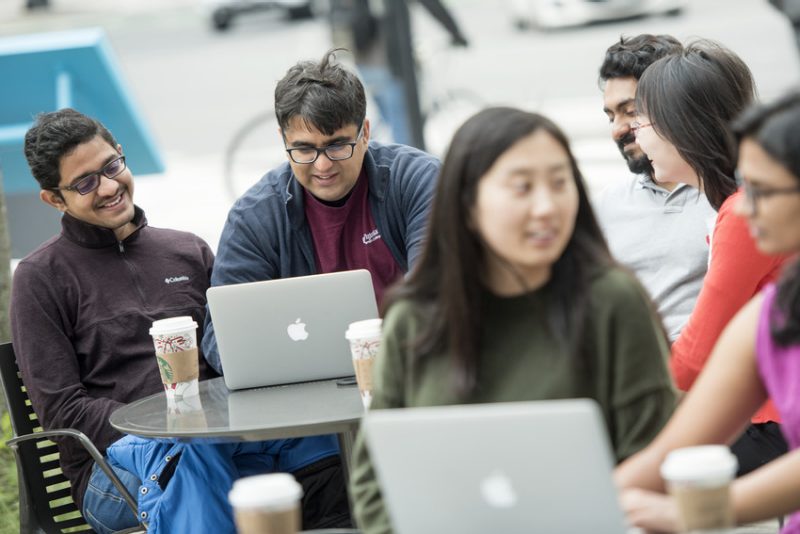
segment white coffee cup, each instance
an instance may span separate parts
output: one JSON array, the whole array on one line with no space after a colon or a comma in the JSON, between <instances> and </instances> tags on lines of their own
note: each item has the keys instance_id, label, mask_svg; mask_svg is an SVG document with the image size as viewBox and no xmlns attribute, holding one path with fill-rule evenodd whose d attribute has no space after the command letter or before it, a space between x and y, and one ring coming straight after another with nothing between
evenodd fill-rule
<instances>
[{"instance_id":1,"label":"white coffee cup","mask_svg":"<svg viewBox=\"0 0 800 534\"><path fill-rule=\"evenodd\" d=\"M149 331L153 339L159 369L168 400L199 394L198 382L199 374L198 360L199 356L197 342L197 323L189 316L180 316L154 321Z\"/></svg>"},{"instance_id":2,"label":"white coffee cup","mask_svg":"<svg viewBox=\"0 0 800 534\"><path fill-rule=\"evenodd\" d=\"M378 318L352 322L345 333L345 337L350 343L351 351L356 378L364 407L369 408L372 398L373 383L372 378L372 365L380 347L382 319Z\"/></svg>"},{"instance_id":3,"label":"white coffee cup","mask_svg":"<svg viewBox=\"0 0 800 534\"><path fill-rule=\"evenodd\" d=\"M738 462L736 458L725 445L709 445L678 449L671 452L661 466L661 474L665 481L669 492L676 500L679 510L682 532L722 533L731 531L735 524L730 496L730 484L735 476Z\"/></svg>"},{"instance_id":4,"label":"white coffee cup","mask_svg":"<svg viewBox=\"0 0 800 534\"><path fill-rule=\"evenodd\" d=\"M302 487L289 473L275 473L241 478L235 481L228 496L233 509L238 534L295 534L301 530L301 499L303 492Z\"/></svg>"}]
</instances>

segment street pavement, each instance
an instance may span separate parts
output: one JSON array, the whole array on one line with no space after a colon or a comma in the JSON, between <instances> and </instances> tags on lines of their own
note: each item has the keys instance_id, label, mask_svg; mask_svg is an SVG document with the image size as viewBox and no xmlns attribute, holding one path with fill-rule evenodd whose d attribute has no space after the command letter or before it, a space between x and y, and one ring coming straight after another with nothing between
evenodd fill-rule
<instances>
[{"instance_id":1,"label":"street pavement","mask_svg":"<svg viewBox=\"0 0 800 534\"><path fill-rule=\"evenodd\" d=\"M227 33L213 32L208 15L217 0L51 0L51 9L30 13L23 9L24 0L1 0L0 5L0 36L94 26L106 29L130 89L165 157L168 171L158 176L137 176L136 202L146 209L151 224L194 231L215 248L231 201L223 186L223 154L237 130L251 118L270 109L274 84L297 59L317 58L331 46L329 28L323 19L288 23L278 12L244 17ZM682 39L700 36L716 39L737 51L750 64L764 98L774 96L800 79L798 56L789 24L764 0L693 0L684 16L647 18L552 32L514 31L506 3L470 0L449 3L471 42L466 50L449 49L444 31L423 11L414 10L415 42L421 61L422 100L428 102L452 91L468 89L487 104L512 105L545 113L562 126L569 136L592 193L629 174L610 138L596 77L605 48L621 35L644 32L671 33ZM429 150L441 156L455 127L475 108L467 106L454 112L440 113L430 120L426 132ZM252 163L244 156L238 169L253 182L281 155L280 149L260 150L256 143Z\"/></svg>"}]
</instances>

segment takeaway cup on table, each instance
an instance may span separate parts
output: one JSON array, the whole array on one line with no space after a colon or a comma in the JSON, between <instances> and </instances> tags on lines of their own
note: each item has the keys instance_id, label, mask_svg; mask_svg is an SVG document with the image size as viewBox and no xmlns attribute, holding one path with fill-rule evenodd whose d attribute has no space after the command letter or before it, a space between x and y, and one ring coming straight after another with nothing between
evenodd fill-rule
<instances>
[{"instance_id":1,"label":"takeaway cup on table","mask_svg":"<svg viewBox=\"0 0 800 534\"><path fill-rule=\"evenodd\" d=\"M198 324L189 316L182 316L154 321L149 332L153 338L156 356L162 381L169 401L198 394L198 379L199 375L197 338L196 331Z\"/></svg>"},{"instance_id":2,"label":"takeaway cup on table","mask_svg":"<svg viewBox=\"0 0 800 534\"><path fill-rule=\"evenodd\" d=\"M710 445L678 449L669 453L661 468L661 474L665 481L669 492L677 502L680 517L682 532L711 534L733 532L734 519L730 496L730 484L734 477L737 469L737 459L725 445Z\"/></svg>"},{"instance_id":3,"label":"takeaway cup on table","mask_svg":"<svg viewBox=\"0 0 800 534\"><path fill-rule=\"evenodd\" d=\"M233 508L236 526L238 534L297 534L301 528L301 516L300 501L303 492L300 484L289 473L275 473L241 478L234 483L229 495L229 500Z\"/></svg>"},{"instance_id":4,"label":"takeaway cup on table","mask_svg":"<svg viewBox=\"0 0 800 534\"><path fill-rule=\"evenodd\" d=\"M354 368L360 394L365 408L369 408L372 398L372 367L380 345L382 319L370 319L351 323L346 331L345 336L350 345Z\"/></svg>"}]
</instances>

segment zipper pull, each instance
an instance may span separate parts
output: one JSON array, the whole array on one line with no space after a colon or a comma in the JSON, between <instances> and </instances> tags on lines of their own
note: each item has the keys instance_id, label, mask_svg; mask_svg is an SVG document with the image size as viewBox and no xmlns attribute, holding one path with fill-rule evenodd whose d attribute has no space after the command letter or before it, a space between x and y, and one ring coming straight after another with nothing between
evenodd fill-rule
<instances>
[{"instance_id":1,"label":"zipper pull","mask_svg":"<svg viewBox=\"0 0 800 534\"><path fill-rule=\"evenodd\" d=\"M122 241L118 241L118 246L120 254L125 252L124 247L124 245Z\"/></svg>"}]
</instances>

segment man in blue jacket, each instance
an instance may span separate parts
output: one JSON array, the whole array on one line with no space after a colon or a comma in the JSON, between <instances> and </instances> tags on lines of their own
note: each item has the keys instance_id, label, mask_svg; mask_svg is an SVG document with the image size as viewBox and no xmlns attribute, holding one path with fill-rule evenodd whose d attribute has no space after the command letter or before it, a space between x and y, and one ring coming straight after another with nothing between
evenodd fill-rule
<instances>
[{"instance_id":1,"label":"man in blue jacket","mask_svg":"<svg viewBox=\"0 0 800 534\"><path fill-rule=\"evenodd\" d=\"M288 162L268 172L237 201L230 211L220 241L211 281L214 286L363 268L370 272L379 304L385 289L411 268L420 252L439 167L437 158L408 146L370 143L370 124L366 116L366 99L363 85L355 75L337 63L332 50L319 61L302 61L291 67L275 88L275 111L286 148ZM305 451L293 466L283 466L288 470L302 469L306 477L322 477L328 498L319 500L347 510L346 490L338 474L338 446L334 436L317 436L294 440L285 450L300 446ZM211 319L207 314L202 345L205 358L216 371L223 373Z\"/></svg>"}]
</instances>

